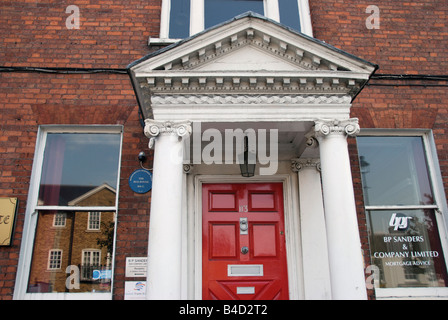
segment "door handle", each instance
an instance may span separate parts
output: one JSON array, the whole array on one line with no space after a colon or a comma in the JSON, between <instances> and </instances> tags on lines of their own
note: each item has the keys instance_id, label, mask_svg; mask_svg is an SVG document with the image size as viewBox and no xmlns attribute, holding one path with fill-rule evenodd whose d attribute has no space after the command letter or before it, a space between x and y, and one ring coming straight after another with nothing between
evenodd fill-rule
<instances>
[{"instance_id":1,"label":"door handle","mask_svg":"<svg viewBox=\"0 0 448 320\"><path fill-rule=\"evenodd\" d=\"M247 218L240 218L240 233L241 235L246 234L248 234L248 222Z\"/></svg>"}]
</instances>

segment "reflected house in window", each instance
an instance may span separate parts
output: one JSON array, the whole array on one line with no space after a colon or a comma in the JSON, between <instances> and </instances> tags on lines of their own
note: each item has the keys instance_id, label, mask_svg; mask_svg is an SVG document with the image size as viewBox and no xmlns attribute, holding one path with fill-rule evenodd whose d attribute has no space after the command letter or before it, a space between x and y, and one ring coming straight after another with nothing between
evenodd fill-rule
<instances>
[{"instance_id":1,"label":"reflected house in window","mask_svg":"<svg viewBox=\"0 0 448 320\"><path fill-rule=\"evenodd\" d=\"M113 234L115 222L115 211L85 211L81 207L93 206L114 206L116 199L116 190L105 183L99 186L89 190L68 202L68 205L78 209L71 211L40 211L34 250L34 258L30 274L28 292L109 292L111 277L111 257L113 249ZM61 219L61 215L65 215L65 224L55 223L53 222ZM66 272L71 265L71 274Z\"/></svg>"},{"instance_id":2,"label":"reflected house in window","mask_svg":"<svg viewBox=\"0 0 448 320\"><path fill-rule=\"evenodd\" d=\"M73 206L75 207L80 206L84 207L89 206L114 206L116 199L116 190L107 184L105 183L81 195L75 199L68 202L68 206Z\"/></svg>"}]
</instances>

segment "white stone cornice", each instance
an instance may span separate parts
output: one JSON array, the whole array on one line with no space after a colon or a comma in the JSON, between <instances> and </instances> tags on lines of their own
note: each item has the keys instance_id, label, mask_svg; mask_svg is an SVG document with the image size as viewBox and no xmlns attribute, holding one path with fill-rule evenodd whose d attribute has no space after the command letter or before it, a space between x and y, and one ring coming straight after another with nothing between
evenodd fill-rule
<instances>
[{"instance_id":1,"label":"white stone cornice","mask_svg":"<svg viewBox=\"0 0 448 320\"><path fill-rule=\"evenodd\" d=\"M184 72L164 72L159 74L159 70L141 77L139 87L144 90L149 90L154 94L206 94L212 92L219 94L224 94L230 91L238 93L253 92L264 92L267 94L285 94L295 92L313 95L317 93L324 95L336 95L347 94L351 96L353 91L359 89L360 82L352 78L353 75L345 73L333 74L324 73L320 75L316 73L299 73L287 72L263 73L251 71L247 72L202 72L198 73Z\"/></svg>"},{"instance_id":2,"label":"white stone cornice","mask_svg":"<svg viewBox=\"0 0 448 320\"><path fill-rule=\"evenodd\" d=\"M346 120L315 120L315 134L317 139L324 137L335 134L341 135L354 136L359 133L360 129L357 118L354 118Z\"/></svg>"},{"instance_id":3,"label":"white stone cornice","mask_svg":"<svg viewBox=\"0 0 448 320\"><path fill-rule=\"evenodd\" d=\"M291 167L292 171L297 172L305 168L313 168L319 171L321 171L320 159L292 159L291 162Z\"/></svg>"},{"instance_id":4,"label":"white stone cornice","mask_svg":"<svg viewBox=\"0 0 448 320\"><path fill-rule=\"evenodd\" d=\"M187 136L191 134L192 129L190 121L158 121L150 119L145 119L145 125L144 132L147 137L150 138L156 137L160 134L174 134L180 137Z\"/></svg>"}]
</instances>

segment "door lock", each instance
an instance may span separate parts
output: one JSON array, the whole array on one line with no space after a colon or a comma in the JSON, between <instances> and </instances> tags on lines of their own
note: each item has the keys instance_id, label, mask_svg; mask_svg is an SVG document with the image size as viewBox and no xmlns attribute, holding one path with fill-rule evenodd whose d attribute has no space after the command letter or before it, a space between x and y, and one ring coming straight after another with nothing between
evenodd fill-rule
<instances>
[{"instance_id":1,"label":"door lock","mask_svg":"<svg viewBox=\"0 0 448 320\"><path fill-rule=\"evenodd\" d=\"M243 254L247 254L249 251L248 247L247 246L243 246L241 249L241 253Z\"/></svg>"},{"instance_id":2,"label":"door lock","mask_svg":"<svg viewBox=\"0 0 448 320\"><path fill-rule=\"evenodd\" d=\"M240 233L241 235L246 234L248 234L248 222L247 218L240 218Z\"/></svg>"}]
</instances>

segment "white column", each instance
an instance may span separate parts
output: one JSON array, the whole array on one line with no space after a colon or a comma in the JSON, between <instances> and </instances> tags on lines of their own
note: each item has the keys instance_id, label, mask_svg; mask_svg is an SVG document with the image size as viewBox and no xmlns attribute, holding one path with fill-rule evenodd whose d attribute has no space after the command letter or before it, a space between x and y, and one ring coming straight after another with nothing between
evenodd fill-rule
<instances>
[{"instance_id":1,"label":"white column","mask_svg":"<svg viewBox=\"0 0 448 320\"><path fill-rule=\"evenodd\" d=\"M304 282L305 299L312 300L323 300L331 299L331 290L327 243L325 220L322 193L320 170L320 161L316 159L292 159L292 170L298 173L301 238L302 246Z\"/></svg>"},{"instance_id":2,"label":"white column","mask_svg":"<svg viewBox=\"0 0 448 320\"><path fill-rule=\"evenodd\" d=\"M364 275L364 267L357 218L347 140L347 135L356 135L359 131L358 118L342 121L315 121L315 135L319 142L322 180L328 246L332 295L332 299L367 299Z\"/></svg>"},{"instance_id":3,"label":"white column","mask_svg":"<svg viewBox=\"0 0 448 320\"><path fill-rule=\"evenodd\" d=\"M152 188L148 248L147 291L147 299L170 300L177 300L181 299L182 249L182 243L181 239L182 231L182 214L183 158L183 144L182 137L191 134L191 124L187 122L160 122L148 119L145 122L145 135L151 139L150 145L155 137L153 169L153 184Z\"/></svg>"}]
</instances>

